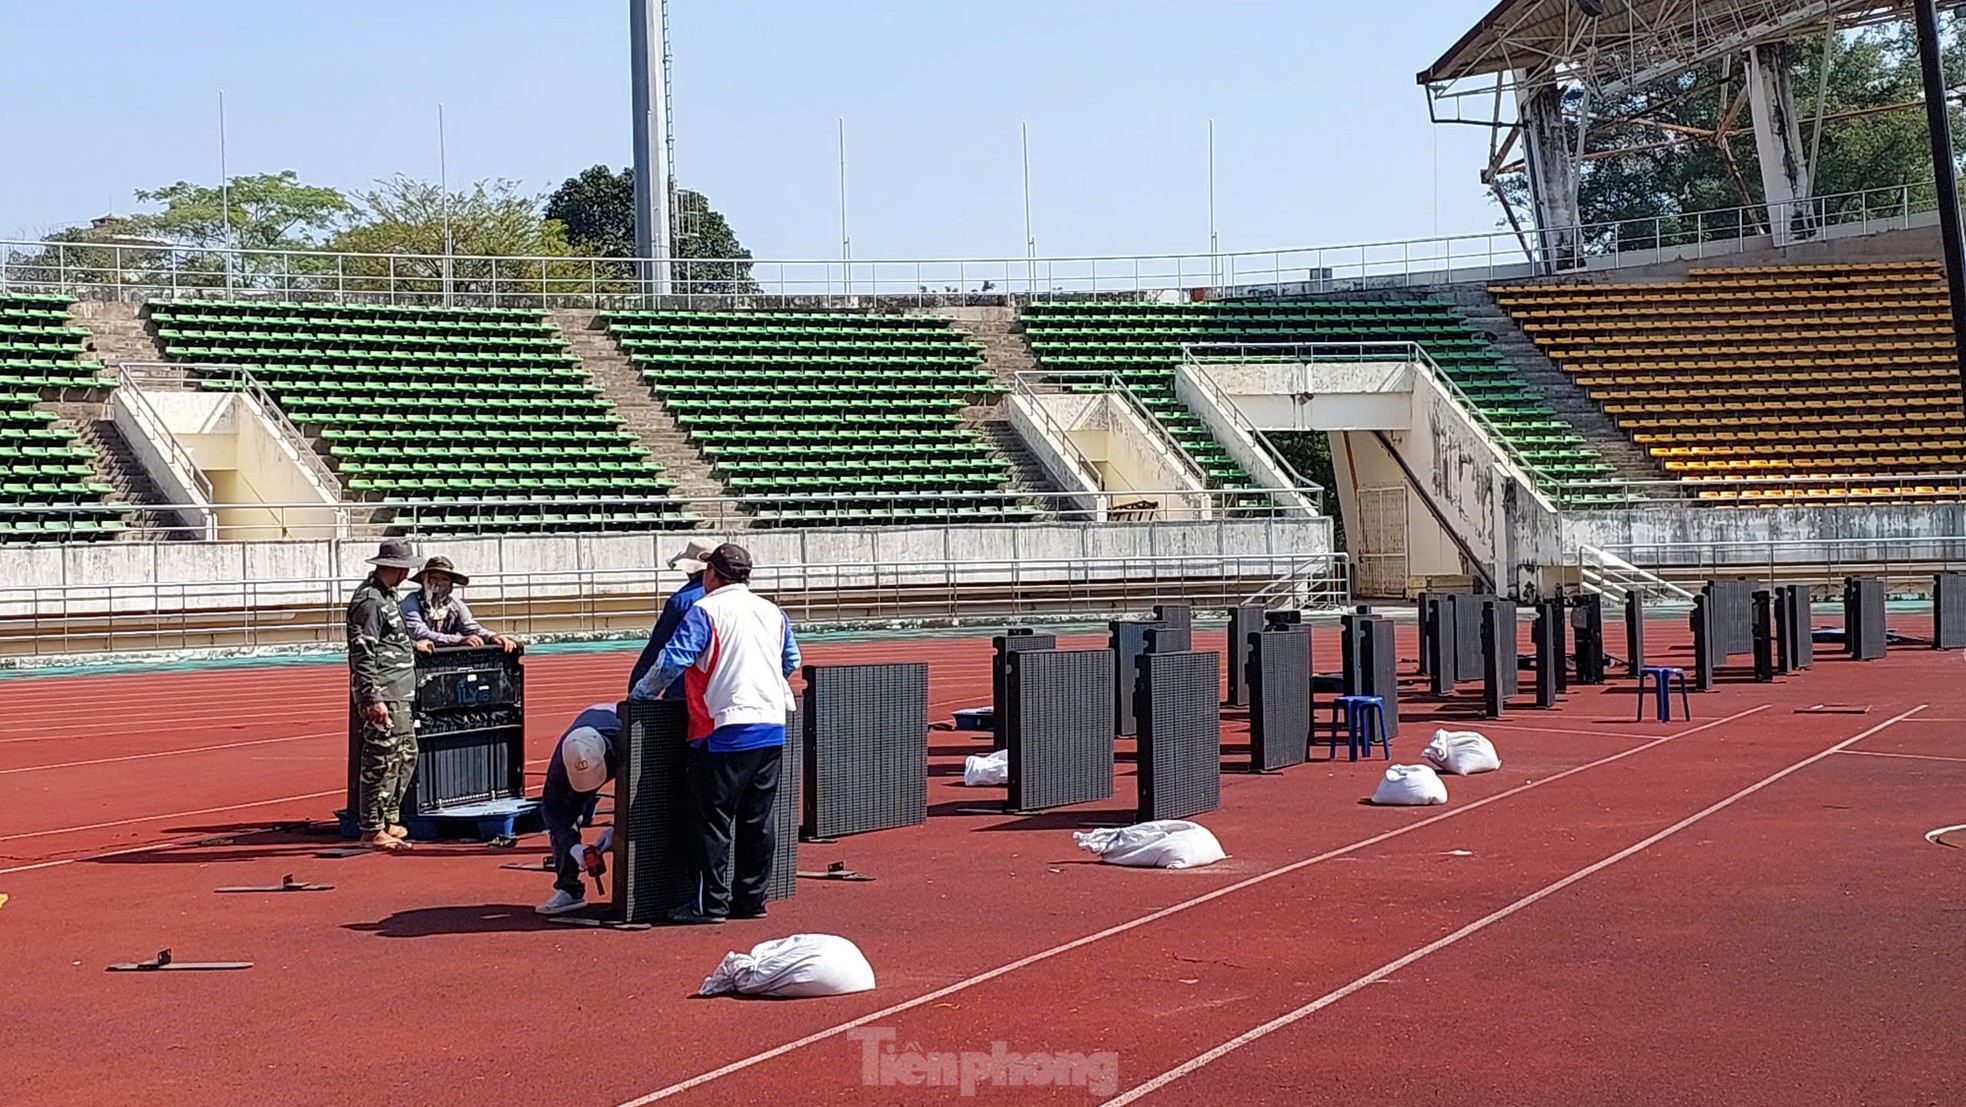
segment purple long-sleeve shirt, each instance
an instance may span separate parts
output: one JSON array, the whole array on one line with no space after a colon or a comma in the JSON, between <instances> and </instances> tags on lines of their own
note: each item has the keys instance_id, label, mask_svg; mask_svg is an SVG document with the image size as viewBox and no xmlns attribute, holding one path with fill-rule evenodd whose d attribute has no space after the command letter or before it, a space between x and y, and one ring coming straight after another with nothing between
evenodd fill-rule
<instances>
[{"instance_id":1,"label":"purple long-sleeve shirt","mask_svg":"<svg viewBox=\"0 0 1966 1107\"><path fill-rule=\"evenodd\" d=\"M447 597L434 620L425 608L423 592L418 591L409 594L400 604L405 624L413 641L428 641L436 645L448 646L461 644L467 637L475 635L489 642L494 635L476 621L462 599L454 594Z\"/></svg>"}]
</instances>

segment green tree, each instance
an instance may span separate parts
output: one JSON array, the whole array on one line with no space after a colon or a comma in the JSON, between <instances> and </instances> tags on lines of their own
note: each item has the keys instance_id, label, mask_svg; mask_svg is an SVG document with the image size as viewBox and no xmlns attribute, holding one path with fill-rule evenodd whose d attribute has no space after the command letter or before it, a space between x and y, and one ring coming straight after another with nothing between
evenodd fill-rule
<instances>
[{"instance_id":1,"label":"green tree","mask_svg":"<svg viewBox=\"0 0 1966 1107\"><path fill-rule=\"evenodd\" d=\"M12 280L76 287L109 284L167 284L182 288L290 287L332 267L318 260L282 253L317 249L355 213L352 204L335 189L302 184L294 171L231 177L226 188L183 181L134 193L138 201L162 205L161 211L105 218L50 234L46 240L62 245L36 251L15 252L4 259ZM234 246L250 252L235 258L222 253Z\"/></svg>"},{"instance_id":2,"label":"green tree","mask_svg":"<svg viewBox=\"0 0 1966 1107\"><path fill-rule=\"evenodd\" d=\"M136 191L138 201L164 205L161 212L130 217L131 225L186 246L209 247L235 247L247 250L293 250L317 248L355 212L352 203L336 189L301 184L294 170L232 177L224 188L181 181L156 189Z\"/></svg>"},{"instance_id":3,"label":"green tree","mask_svg":"<svg viewBox=\"0 0 1966 1107\"><path fill-rule=\"evenodd\" d=\"M617 173L598 163L562 183L547 199L545 213L547 218L557 220L565 227L568 241L581 252L608 257L629 258L634 256L635 236L632 169L624 169Z\"/></svg>"},{"instance_id":4,"label":"green tree","mask_svg":"<svg viewBox=\"0 0 1966 1107\"><path fill-rule=\"evenodd\" d=\"M751 277L750 252L743 247L725 217L711 206L704 195L693 190L679 189L671 232L671 255L677 262L672 271L676 290L690 294L738 294L758 291ZM632 167L616 171L598 164L565 181L546 201L546 216L565 225L568 241L579 251L613 258L632 258L635 254L634 176Z\"/></svg>"},{"instance_id":5,"label":"green tree","mask_svg":"<svg viewBox=\"0 0 1966 1107\"><path fill-rule=\"evenodd\" d=\"M383 291L434 299L445 295L446 273L453 302L500 305L536 304L555 294L590 290L595 278L594 266L576 259L560 222L541 217L538 198L520 192L515 182L498 178L447 194L439 185L397 175L356 196L356 217L328 243L332 250L357 255L342 262L349 289ZM617 281L621 274L606 272L604 278Z\"/></svg>"}]
</instances>

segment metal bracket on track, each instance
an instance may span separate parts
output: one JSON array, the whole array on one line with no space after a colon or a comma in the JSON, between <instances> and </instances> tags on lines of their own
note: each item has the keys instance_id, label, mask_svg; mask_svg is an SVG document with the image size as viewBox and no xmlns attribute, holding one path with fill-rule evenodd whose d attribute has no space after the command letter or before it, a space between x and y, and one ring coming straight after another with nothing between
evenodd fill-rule
<instances>
[{"instance_id":1,"label":"metal bracket on track","mask_svg":"<svg viewBox=\"0 0 1966 1107\"><path fill-rule=\"evenodd\" d=\"M803 879L844 881L851 882L869 882L875 880L873 876L848 870L843 861L837 861L828 865L824 872L808 871L796 871L796 877Z\"/></svg>"},{"instance_id":2,"label":"metal bracket on track","mask_svg":"<svg viewBox=\"0 0 1966 1107\"><path fill-rule=\"evenodd\" d=\"M333 885L314 884L302 881L296 881L291 874L282 877L281 884L270 886L232 886L215 889L217 893L269 893L292 892L309 892L333 890Z\"/></svg>"},{"instance_id":3,"label":"metal bracket on track","mask_svg":"<svg viewBox=\"0 0 1966 1107\"><path fill-rule=\"evenodd\" d=\"M215 971L248 969L253 967L253 962L184 962L173 960L170 949L163 949L152 960L132 963L116 963L106 966L106 971L115 972L198 971Z\"/></svg>"}]
</instances>

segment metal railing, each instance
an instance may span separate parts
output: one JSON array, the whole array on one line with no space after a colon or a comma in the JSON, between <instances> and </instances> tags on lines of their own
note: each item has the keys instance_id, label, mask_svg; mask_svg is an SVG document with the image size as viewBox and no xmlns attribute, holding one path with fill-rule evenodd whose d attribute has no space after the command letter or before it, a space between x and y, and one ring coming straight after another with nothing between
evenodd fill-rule
<instances>
[{"instance_id":1,"label":"metal railing","mask_svg":"<svg viewBox=\"0 0 1966 1107\"><path fill-rule=\"evenodd\" d=\"M779 302L878 298L923 305L1025 298L1173 293L1205 288L1230 297L1270 297L1519 278L1551 270L1531 241L1575 243L1582 256L1563 259L1593 270L1740 254L1763 236L1770 221L1814 228L1821 237L1912 227L1914 217L1937 211L1932 185L1914 183L1811 198L1786 204L1757 204L1535 231L1524 237L1505 231L1340 245L1215 253L956 259L677 260L670 262L673 294L665 302L718 301ZM0 240L0 291L52 292L87 297L230 297L351 300L416 305L607 308L650 302L635 259L403 255L271 250L230 250L195 246Z\"/></svg>"},{"instance_id":2,"label":"metal railing","mask_svg":"<svg viewBox=\"0 0 1966 1107\"><path fill-rule=\"evenodd\" d=\"M978 526L1032 527L1100 521L1101 507L1144 497L1183 497L1202 506L1211 519L1250 513L1255 501L1273 489L1150 488L1075 492L851 493L701 497L620 496L403 498L362 501L112 505L98 504L0 504L0 532L28 524L97 517L118 506L160 514L195 509L217 515L214 540L366 538L405 534L423 537L486 537L516 534L622 534L704 529L723 532L811 526L968 530ZM1097 502L1091 507L1052 506L1042 511L1024 505L1029 499L1057 500L1061 497ZM257 521L227 523L223 516L234 511ZM319 521L325 511L338 520L331 527ZM68 536L48 531L49 541L66 541Z\"/></svg>"},{"instance_id":3,"label":"metal railing","mask_svg":"<svg viewBox=\"0 0 1966 1107\"><path fill-rule=\"evenodd\" d=\"M322 457L310 447L309 441L291 421L275 397L253 374L248 367L240 364L196 362L130 362L122 362L119 379L133 380L139 387L165 387L176 390L196 390L204 387L207 382L216 382L222 390L242 393L251 399L282 435L300 461L328 495L339 498L344 492L339 477ZM209 486L205 490L209 499Z\"/></svg>"},{"instance_id":4,"label":"metal railing","mask_svg":"<svg viewBox=\"0 0 1966 1107\"><path fill-rule=\"evenodd\" d=\"M1881 576L1893 592L1928 594L1933 572L1966 570L1966 535L1855 538L1768 539L1719 542L1684 541L1605 544L1579 547L1572 559L1581 579L1586 572L1585 561L1612 557L1666 583L1695 587L1706 581L1745 577L1769 583L1808 584L1817 595L1837 595L1845 575Z\"/></svg>"},{"instance_id":5,"label":"metal railing","mask_svg":"<svg viewBox=\"0 0 1966 1107\"><path fill-rule=\"evenodd\" d=\"M1183 364L1190 370L1188 377L1207 393L1211 401L1240 434L1250 441L1253 448L1281 473L1290 487L1316 489L1307 499L1308 510L1314 514L1322 512L1324 488L1302 476L1262 430L1247 418L1233 400L1201 365L1205 361L1225 359L1198 352L1214 350L1231 351L1245 348L1236 344L1216 343L1182 343ZM1231 354L1226 360L1238 360Z\"/></svg>"},{"instance_id":6,"label":"metal railing","mask_svg":"<svg viewBox=\"0 0 1966 1107\"><path fill-rule=\"evenodd\" d=\"M1071 439L1069 431L1057 420L1049 406L1040 399L1032 381L1025 379L1025 374L1020 372L1013 377L1011 393L1031 401L1024 406L1036 416L1046 434L1053 442L1057 451L1071 464L1087 490L1105 490L1105 476L1084 454Z\"/></svg>"},{"instance_id":7,"label":"metal railing","mask_svg":"<svg viewBox=\"0 0 1966 1107\"><path fill-rule=\"evenodd\" d=\"M1503 456L1524 473L1537 488L1553 487L1560 483L1532 464L1418 342L1409 341L1216 343L1206 344L1221 352L1210 357L1212 361L1235 360L1299 365L1302 372L1302 394L1315 394L1310 374L1318 364L1372 364L1407 365L1430 378L1457 403Z\"/></svg>"},{"instance_id":8,"label":"metal railing","mask_svg":"<svg viewBox=\"0 0 1966 1107\"><path fill-rule=\"evenodd\" d=\"M214 492L209 479L163 418L157 413L143 392L142 383L132 372L132 366L147 364L126 362L119 365L117 372L117 393L135 421L151 442L164 451L177 472L191 482L192 490L203 500L209 503L214 497Z\"/></svg>"},{"instance_id":9,"label":"metal railing","mask_svg":"<svg viewBox=\"0 0 1966 1107\"><path fill-rule=\"evenodd\" d=\"M1324 611L1343 609L1350 602L1348 565L1343 553L978 560L758 565L751 586L781 605L802 629L914 625L985 625L1026 620L1106 619L1171 601L1217 610L1252 602ZM0 589L0 610L29 612L0 618L0 658L60 659L139 653L271 651L323 652L344 644L346 602L359 581L308 578L177 583L109 581ZM474 571L469 593L475 614L495 630L539 640L631 638L645 635L666 594L682 583L679 571L645 567L542 572Z\"/></svg>"},{"instance_id":10,"label":"metal railing","mask_svg":"<svg viewBox=\"0 0 1966 1107\"><path fill-rule=\"evenodd\" d=\"M1595 591L1620 601L1633 591L1648 596L1658 596L1691 602L1693 595L1690 591L1656 574L1640 568L1609 552L1587 544L1580 545L1577 552L1578 580L1587 591Z\"/></svg>"},{"instance_id":11,"label":"metal railing","mask_svg":"<svg viewBox=\"0 0 1966 1107\"><path fill-rule=\"evenodd\" d=\"M1207 490L1208 474L1181 443L1170 433L1157 415L1144 403L1119 374L1106 370L1066 370L1036 369L1016 372L1012 386L1020 395L1035 396L1041 393L1109 393L1124 402L1136 417L1146 424L1164 450L1172 454L1195 483L1198 490Z\"/></svg>"},{"instance_id":12,"label":"metal railing","mask_svg":"<svg viewBox=\"0 0 1966 1107\"><path fill-rule=\"evenodd\" d=\"M1559 508L1616 510L1677 500L1709 506L1740 504L1756 507L1779 507L1792 500L1798 506L1929 501L1948 502L1966 499L1966 472L1916 473L1852 473L1834 476L1792 476L1748 475L1637 480L1618 478L1569 479L1555 484Z\"/></svg>"}]
</instances>

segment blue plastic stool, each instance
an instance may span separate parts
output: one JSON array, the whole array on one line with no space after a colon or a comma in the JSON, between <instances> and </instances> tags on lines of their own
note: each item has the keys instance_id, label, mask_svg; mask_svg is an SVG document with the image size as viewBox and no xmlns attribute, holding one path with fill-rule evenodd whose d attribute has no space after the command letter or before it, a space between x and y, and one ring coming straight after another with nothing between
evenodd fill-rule
<instances>
[{"instance_id":1,"label":"blue plastic stool","mask_svg":"<svg viewBox=\"0 0 1966 1107\"><path fill-rule=\"evenodd\" d=\"M1331 754L1335 759L1336 733L1339 711L1343 711L1350 760L1356 761L1362 748L1369 759L1375 741L1385 749L1387 760L1391 759L1390 742L1385 723L1383 698L1378 696L1339 696L1332 701L1332 735L1327 739Z\"/></svg>"},{"instance_id":2,"label":"blue plastic stool","mask_svg":"<svg viewBox=\"0 0 1966 1107\"><path fill-rule=\"evenodd\" d=\"M1642 721L1645 709L1648 679L1653 683L1655 692L1655 714L1658 721L1671 721L1670 681L1676 678L1686 721L1690 721L1690 703L1683 669L1676 667L1648 666L1641 669L1638 691L1638 703L1636 720Z\"/></svg>"}]
</instances>

